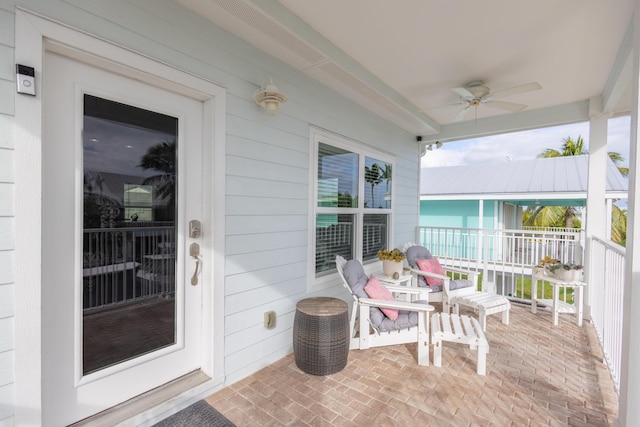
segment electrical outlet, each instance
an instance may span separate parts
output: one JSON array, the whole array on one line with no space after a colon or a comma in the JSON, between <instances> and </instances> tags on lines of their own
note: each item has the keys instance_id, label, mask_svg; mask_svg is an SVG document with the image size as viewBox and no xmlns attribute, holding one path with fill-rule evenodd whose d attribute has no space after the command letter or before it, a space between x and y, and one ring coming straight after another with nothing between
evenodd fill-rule
<instances>
[{"instance_id":1,"label":"electrical outlet","mask_svg":"<svg viewBox=\"0 0 640 427\"><path fill-rule=\"evenodd\" d=\"M276 315L275 311L269 311L264 313L264 327L267 329L273 329L276 325Z\"/></svg>"}]
</instances>

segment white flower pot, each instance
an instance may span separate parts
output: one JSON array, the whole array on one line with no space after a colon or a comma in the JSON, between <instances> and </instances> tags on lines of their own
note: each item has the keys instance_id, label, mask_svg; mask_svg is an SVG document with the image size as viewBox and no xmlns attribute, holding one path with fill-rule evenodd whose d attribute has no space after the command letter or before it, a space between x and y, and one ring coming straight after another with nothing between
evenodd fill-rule
<instances>
[{"instance_id":1,"label":"white flower pot","mask_svg":"<svg viewBox=\"0 0 640 427\"><path fill-rule=\"evenodd\" d=\"M582 271L583 270L574 270L576 269L567 270L560 268L562 269L559 269L554 272L557 278L564 281L569 282L575 281L580 279Z\"/></svg>"},{"instance_id":2,"label":"white flower pot","mask_svg":"<svg viewBox=\"0 0 640 427\"><path fill-rule=\"evenodd\" d=\"M397 262L393 260L383 260L383 270L384 274L388 277L393 277L394 273L396 273L397 272L399 276L401 276L403 272L403 262Z\"/></svg>"}]
</instances>

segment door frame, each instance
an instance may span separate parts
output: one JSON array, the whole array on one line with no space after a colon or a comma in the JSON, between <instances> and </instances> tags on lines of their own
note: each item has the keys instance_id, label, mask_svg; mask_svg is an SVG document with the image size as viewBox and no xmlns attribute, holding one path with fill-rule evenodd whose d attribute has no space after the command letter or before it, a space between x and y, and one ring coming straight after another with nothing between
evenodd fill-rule
<instances>
[{"instance_id":1,"label":"door frame","mask_svg":"<svg viewBox=\"0 0 640 427\"><path fill-rule=\"evenodd\" d=\"M41 201L43 172L42 161L43 127L42 78L45 48L113 72L148 82L202 101L204 108L204 163L212 166L203 168L203 182L207 182L211 191L203 195L203 253L211 254L203 264L203 330L201 371L211 379L178 397L171 396L171 406L177 407L222 387L224 383L224 302L225 196L226 89L192 74L130 50L23 10L16 9L15 63L34 67L36 72L36 97L15 94L15 194L31 196L15 198L15 307L15 340L15 424L42 425L41 357L43 358L41 341L42 213ZM166 411L166 407L157 407L144 414L148 418Z\"/></svg>"}]
</instances>

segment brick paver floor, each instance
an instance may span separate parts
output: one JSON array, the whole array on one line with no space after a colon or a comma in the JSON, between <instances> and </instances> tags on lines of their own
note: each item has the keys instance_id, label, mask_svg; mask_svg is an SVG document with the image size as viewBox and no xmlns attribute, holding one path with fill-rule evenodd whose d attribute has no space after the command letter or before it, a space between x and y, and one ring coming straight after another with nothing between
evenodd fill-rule
<instances>
[{"instance_id":1,"label":"brick paver floor","mask_svg":"<svg viewBox=\"0 0 640 427\"><path fill-rule=\"evenodd\" d=\"M445 343L443 347L443 367L437 368L432 365L432 349L429 367L417 366L416 344L397 345L363 350L351 350L346 368L340 372L326 376L309 375L297 368L292 354L248 377L217 392L205 400L238 426L496 426L611 426L617 414L618 399L591 322L585 322L582 328L578 327L573 315L561 315L559 325L553 327L550 311L541 310L534 316L526 305L512 304L509 326L501 324L499 315L487 316L487 333L490 349L487 359L487 376L476 375L476 353L465 346Z\"/></svg>"}]
</instances>

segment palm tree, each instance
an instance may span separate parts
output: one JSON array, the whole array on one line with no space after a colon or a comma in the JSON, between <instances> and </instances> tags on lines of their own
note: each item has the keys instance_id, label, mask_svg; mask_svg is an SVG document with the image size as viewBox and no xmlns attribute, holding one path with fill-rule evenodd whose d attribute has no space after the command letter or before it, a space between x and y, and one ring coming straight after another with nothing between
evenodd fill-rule
<instances>
[{"instance_id":1,"label":"palm tree","mask_svg":"<svg viewBox=\"0 0 640 427\"><path fill-rule=\"evenodd\" d=\"M153 185L158 188L157 193L158 197L167 200L168 207L175 207L175 199L176 193L175 189L176 177L176 140L169 142L163 142L149 148L146 154L142 157L138 166L146 170L156 170L159 174L146 178L143 183L146 185Z\"/></svg>"},{"instance_id":2,"label":"palm tree","mask_svg":"<svg viewBox=\"0 0 640 427\"><path fill-rule=\"evenodd\" d=\"M380 167L376 162L370 166L372 167L365 166L365 170L364 177L365 181L371 185L372 208L375 208L374 195L374 190L375 186L381 183L383 179L382 175L382 171Z\"/></svg>"},{"instance_id":3,"label":"palm tree","mask_svg":"<svg viewBox=\"0 0 640 427\"><path fill-rule=\"evenodd\" d=\"M580 228L580 221L575 218L576 211L574 207L568 206L540 206L538 207L529 207L525 212L523 219L523 224L530 226L553 227ZM587 150L584 147L584 142L581 136L574 140L570 137L563 139L563 143L560 150L548 148L536 156L539 158L546 158L572 156L588 154ZM612 219L612 240L622 245L626 242L626 212L613 204ZM614 162L623 176L628 176L628 168L616 165L625 160L622 155L616 152L608 152L609 158Z\"/></svg>"},{"instance_id":4,"label":"palm tree","mask_svg":"<svg viewBox=\"0 0 640 427\"><path fill-rule=\"evenodd\" d=\"M584 141L580 135L575 142L571 137L563 138L563 144L560 150L548 148L544 151L536 156L539 158L546 158L559 157L574 156L578 155L587 154L587 152L584 148Z\"/></svg>"},{"instance_id":5,"label":"palm tree","mask_svg":"<svg viewBox=\"0 0 640 427\"><path fill-rule=\"evenodd\" d=\"M588 151L584 147L584 142L582 137L578 136L577 140L574 140L570 137L563 139L563 144L560 150L548 148L536 156L539 158L544 158L561 157L588 154ZM617 167L621 174L626 177L629 172L628 167L619 166L618 164L624 161L624 157L620 153L614 152L608 152L607 154Z\"/></svg>"},{"instance_id":6,"label":"palm tree","mask_svg":"<svg viewBox=\"0 0 640 427\"><path fill-rule=\"evenodd\" d=\"M626 209L624 210L620 208L614 204L612 210L612 215L611 222L612 220L611 233L611 240L616 243L622 246L626 246L626 232L627 220Z\"/></svg>"}]
</instances>

